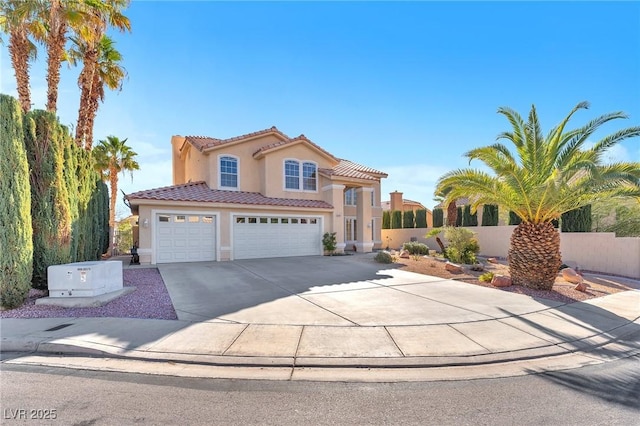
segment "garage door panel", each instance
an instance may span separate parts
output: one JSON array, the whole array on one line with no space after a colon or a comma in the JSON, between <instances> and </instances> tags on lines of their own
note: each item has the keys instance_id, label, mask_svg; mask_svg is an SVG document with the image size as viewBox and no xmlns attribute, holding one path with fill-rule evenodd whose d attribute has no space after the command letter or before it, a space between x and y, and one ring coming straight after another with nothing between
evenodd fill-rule
<instances>
[{"instance_id":1,"label":"garage door panel","mask_svg":"<svg viewBox=\"0 0 640 426\"><path fill-rule=\"evenodd\" d=\"M215 220L213 216L207 215L175 215L161 214L156 217L156 236L157 242L156 263L188 262L195 261L210 261L216 259L216 245Z\"/></svg>"}]
</instances>

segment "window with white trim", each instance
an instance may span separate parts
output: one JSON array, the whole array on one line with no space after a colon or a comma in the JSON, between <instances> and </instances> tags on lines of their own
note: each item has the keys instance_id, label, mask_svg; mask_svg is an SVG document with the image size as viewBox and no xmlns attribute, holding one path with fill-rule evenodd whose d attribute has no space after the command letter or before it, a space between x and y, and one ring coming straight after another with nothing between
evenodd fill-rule
<instances>
[{"instance_id":1,"label":"window with white trim","mask_svg":"<svg viewBox=\"0 0 640 426\"><path fill-rule=\"evenodd\" d=\"M285 160L285 188L289 189L300 190L300 167L298 161L292 160Z\"/></svg>"},{"instance_id":2,"label":"window with white trim","mask_svg":"<svg viewBox=\"0 0 640 426\"><path fill-rule=\"evenodd\" d=\"M353 242L357 241L357 219L355 218L345 218L345 240L348 242Z\"/></svg>"},{"instance_id":3,"label":"window with white trim","mask_svg":"<svg viewBox=\"0 0 640 426\"><path fill-rule=\"evenodd\" d=\"M315 163L309 162L303 162L303 190L308 191L317 191L317 182L316 175L317 167Z\"/></svg>"},{"instance_id":4,"label":"window with white trim","mask_svg":"<svg viewBox=\"0 0 640 426\"><path fill-rule=\"evenodd\" d=\"M356 189L354 188L350 188L345 191L345 205L355 206L356 204Z\"/></svg>"},{"instance_id":5,"label":"window with white trim","mask_svg":"<svg viewBox=\"0 0 640 426\"><path fill-rule=\"evenodd\" d=\"M220 188L238 189L238 159L234 157L230 156L222 156L219 158L220 180Z\"/></svg>"}]
</instances>

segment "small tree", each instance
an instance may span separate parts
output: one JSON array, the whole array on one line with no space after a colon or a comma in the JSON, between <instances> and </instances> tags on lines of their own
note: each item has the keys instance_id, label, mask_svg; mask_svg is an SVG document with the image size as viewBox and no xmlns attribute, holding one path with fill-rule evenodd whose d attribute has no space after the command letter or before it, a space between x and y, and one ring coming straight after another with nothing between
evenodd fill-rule
<instances>
[{"instance_id":1,"label":"small tree","mask_svg":"<svg viewBox=\"0 0 640 426\"><path fill-rule=\"evenodd\" d=\"M442 208L434 208L433 213L433 227L435 228L439 228L443 226L444 224L444 213Z\"/></svg>"},{"instance_id":2,"label":"small tree","mask_svg":"<svg viewBox=\"0 0 640 426\"><path fill-rule=\"evenodd\" d=\"M391 228L394 229L401 229L402 227L402 212L400 211L393 211L391 214Z\"/></svg>"},{"instance_id":3,"label":"small tree","mask_svg":"<svg viewBox=\"0 0 640 426\"><path fill-rule=\"evenodd\" d=\"M405 211L403 214L403 228L413 228L415 227L414 218L414 212L410 210L411 211Z\"/></svg>"},{"instance_id":4,"label":"small tree","mask_svg":"<svg viewBox=\"0 0 640 426\"><path fill-rule=\"evenodd\" d=\"M323 235L323 237L322 241L324 249L329 255L333 255L337 246L336 235L335 231L331 233L327 232Z\"/></svg>"},{"instance_id":5,"label":"small tree","mask_svg":"<svg viewBox=\"0 0 640 426\"><path fill-rule=\"evenodd\" d=\"M498 226L498 205L486 204L483 207L482 226Z\"/></svg>"},{"instance_id":6,"label":"small tree","mask_svg":"<svg viewBox=\"0 0 640 426\"><path fill-rule=\"evenodd\" d=\"M415 227L418 228L427 228L427 213L426 209L420 209L415 212Z\"/></svg>"}]
</instances>

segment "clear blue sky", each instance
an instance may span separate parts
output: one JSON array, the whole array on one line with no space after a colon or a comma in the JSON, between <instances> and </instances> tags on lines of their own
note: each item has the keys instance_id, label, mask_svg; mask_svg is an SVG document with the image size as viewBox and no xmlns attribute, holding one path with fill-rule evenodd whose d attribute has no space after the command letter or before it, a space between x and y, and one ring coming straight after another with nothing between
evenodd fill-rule
<instances>
[{"instance_id":1,"label":"clear blue sky","mask_svg":"<svg viewBox=\"0 0 640 426\"><path fill-rule=\"evenodd\" d=\"M120 181L125 193L171 184L170 137L175 134L226 138L274 126L292 137L302 133L333 154L389 173L389 178L383 181L383 200L393 189L432 208L434 183L444 172L468 165L462 155L471 148L493 143L497 134L510 128L507 120L495 112L499 106L510 106L526 116L532 103L537 107L545 133L580 101L591 101L591 110L580 112L572 122L575 127L603 113L622 110L631 118L605 127L601 136L631 125L640 125L640 2L534 2L401 2L277 2L168 2L134 1L127 12L133 27L132 34L113 34L129 75L121 93L109 92L96 121L95 138L101 139L111 134L127 139L138 155L142 170ZM75 123L78 105L77 70L63 68L59 112L63 124ZM46 92L44 50L31 72L35 108L44 108ZM0 92L15 94L15 82L6 49L2 46ZM610 154L612 159L640 161L640 139L629 140ZM118 212L127 213L122 204Z\"/></svg>"}]
</instances>

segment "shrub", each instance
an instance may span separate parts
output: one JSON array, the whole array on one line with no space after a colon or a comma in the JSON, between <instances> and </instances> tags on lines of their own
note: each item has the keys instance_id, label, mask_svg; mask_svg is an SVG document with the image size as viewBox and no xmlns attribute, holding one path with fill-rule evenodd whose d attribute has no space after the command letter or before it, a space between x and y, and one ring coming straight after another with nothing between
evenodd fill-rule
<instances>
[{"instance_id":1,"label":"shrub","mask_svg":"<svg viewBox=\"0 0 640 426\"><path fill-rule=\"evenodd\" d=\"M472 232L464 228L450 227L445 229L445 237L449 244L445 251L445 257L453 262L458 263L472 264L476 263L476 255L480 250L479 245Z\"/></svg>"},{"instance_id":2,"label":"shrub","mask_svg":"<svg viewBox=\"0 0 640 426\"><path fill-rule=\"evenodd\" d=\"M391 255L387 252L383 251L379 251L376 255L374 259L376 262L381 263L388 264L393 263L393 259Z\"/></svg>"},{"instance_id":3,"label":"shrub","mask_svg":"<svg viewBox=\"0 0 640 426\"><path fill-rule=\"evenodd\" d=\"M433 227L436 228L441 228L444 224L444 213L442 208L435 208L433 211Z\"/></svg>"},{"instance_id":4,"label":"shrub","mask_svg":"<svg viewBox=\"0 0 640 426\"><path fill-rule=\"evenodd\" d=\"M413 228L415 227L414 218L414 212L410 210L411 211L405 211L403 214L403 228Z\"/></svg>"},{"instance_id":5,"label":"shrub","mask_svg":"<svg viewBox=\"0 0 640 426\"><path fill-rule=\"evenodd\" d=\"M390 211L386 210L388 211L383 211L382 224L382 229L391 229L391 218Z\"/></svg>"},{"instance_id":6,"label":"shrub","mask_svg":"<svg viewBox=\"0 0 640 426\"><path fill-rule=\"evenodd\" d=\"M20 306L26 298L31 287L33 252L31 206L31 194L29 180L29 168L24 143L22 114L18 101L7 95L0 94L0 152L0 200L0 306L7 308L14 308Z\"/></svg>"},{"instance_id":7,"label":"shrub","mask_svg":"<svg viewBox=\"0 0 640 426\"><path fill-rule=\"evenodd\" d=\"M418 228L427 228L427 213L426 209L419 209L421 210L416 210L415 215L415 227Z\"/></svg>"},{"instance_id":8,"label":"shrub","mask_svg":"<svg viewBox=\"0 0 640 426\"><path fill-rule=\"evenodd\" d=\"M400 211L393 211L391 214L391 228L394 229L401 229L402 227L402 212Z\"/></svg>"},{"instance_id":9,"label":"shrub","mask_svg":"<svg viewBox=\"0 0 640 426\"><path fill-rule=\"evenodd\" d=\"M336 233L334 232L331 233L327 232L323 235L322 243L323 243L324 250L330 254L333 254L335 251L337 246L336 237Z\"/></svg>"},{"instance_id":10,"label":"shrub","mask_svg":"<svg viewBox=\"0 0 640 426\"><path fill-rule=\"evenodd\" d=\"M493 272L487 272L479 276L479 281L484 282L490 283L492 281L494 274Z\"/></svg>"},{"instance_id":11,"label":"shrub","mask_svg":"<svg viewBox=\"0 0 640 426\"><path fill-rule=\"evenodd\" d=\"M417 242L407 242L405 243L404 243L402 249L408 251L410 255L428 255L429 251L428 246L425 244Z\"/></svg>"},{"instance_id":12,"label":"shrub","mask_svg":"<svg viewBox=\"0 0 640 426\"><path fill-rule=\"evenodd\" d=\"M483 207L483 214L481 226L497 226L499 221L498 207L497 205L485 204Z\"/></svg>"}]
</instances>

